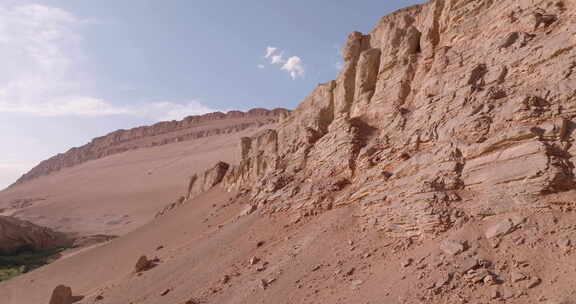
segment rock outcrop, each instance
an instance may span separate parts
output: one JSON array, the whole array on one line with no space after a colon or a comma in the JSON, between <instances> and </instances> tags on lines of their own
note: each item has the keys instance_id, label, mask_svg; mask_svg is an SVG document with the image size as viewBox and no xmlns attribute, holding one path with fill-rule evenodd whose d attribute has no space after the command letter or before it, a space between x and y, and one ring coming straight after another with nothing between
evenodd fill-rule
<instances>
[{"instance_id":1,"label":"rock outcrop","mask_svg":"<svg viewBox=\"0 0 576 304\"><path fill-rule=\"evenodd\" d=\"M400 236L420 236L440 233L471 218L510 212L520 208L541 208L574 188L574 148L576 108L576 50L574 43L573 3L565 1L547 1L437 0L401 10L383 18L375 29L367 35L355 32L350 35L342 54L346 63L336 80L318 86L310 96L277 127L241 141L242 160L240 165L230 169L224 180L227 190L241 190L252 203L264 212L297 212L303 216L312 215L346 204L362 204L364 225Z\"/></svg>"},{"instance_id":2,"label":"rock outcrop","mask_svg":"<svg viewBox=\"0 0 576 304\"><path fill-rule=\"evenodd\" d=\"M104 136L96 138L84 146L73 148L66 152L59 154L44 161L17 180L16 185L38 177L50 174L65 168L75 166L91 160L97 159L131 150L147 147L151 147L223 134L238 132L253 127L274 123L290 112L285 109L278 108L273 110L259 109L253 109L247 112L235 111L230 111L226 113L217 112L196 116L190 116L180 121L174 121L160 122L150 126L139 127L127 130L118 130Z\"/></svg>"},{"instance_id":3,"label":"rock outcrop","mask_svg":"<svg viewBox=\"0 0 576 304\"><path fill-rule=\"evenodd\" d=\"M13 217L0 216L0 254L10 254L18 251L19 250L43 250L54 249L64 247L68 247L72 245L72 240L62 233L57 232L45 227L38 226L29 222L20 220Z\"/></svg>"},{"instance_id":4,"label":"rock outcrop","mask_svg":"<svg viewBox=\"0 0 576 304\"><path fill-rule=\"evenodd\" d=\"M20 220L13 217L5 216L0 216L0 254L10 254L24 249L29 250L46 250L72 246L72 240L63 233L57 232L48 228L35 225L29 222Z\"/></svg>"},{"instance_id":5,"label":"rock outcrop","mask_svg":"<svg viewBox=\"0 0 576 304\"><path fill-rule=\"evenodd\" d=\"M201 174L195 174L191 176L188 182L188 188L185 196L181 196L174 202L167 205L157 213L155 217L163 216L170 211L185 203L189 200L197 195L209 190L222 182L230 167L230 165L224 162L218 162L215 166Z\"/></svg>"},{"instance_id":6,"label":"rock outcrop","mask_svg":"<svg viewBox=\"0 0 576 304\"><path fill-rule=\"evenodd\" d=\"M71 304L73 303L73 299L72 290L69 286L62 285L58 285L53 291L49 304Z\"/></svg>"},{"instance_id":7,"label":"rock outcrop","mask_svg":"<svg viewBox=\"0 0 576 304\"><path fill-rule=\"evenodd\" d=\"M70 304L75 303L84 299L84 296L75 296L73 295L71 287L64 285L58 285L53 291L52 295L50 299L49 304Z\"/></svg>"}]
</instances>

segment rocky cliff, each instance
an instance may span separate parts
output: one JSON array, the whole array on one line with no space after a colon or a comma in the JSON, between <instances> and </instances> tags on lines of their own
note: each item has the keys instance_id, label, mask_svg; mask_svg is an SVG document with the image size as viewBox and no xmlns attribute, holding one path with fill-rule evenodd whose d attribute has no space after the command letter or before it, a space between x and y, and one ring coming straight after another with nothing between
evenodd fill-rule
<instances>
[{"instance_id":1,"label":"rocky cliff","mask_svg":"<svg viewBox=\"0 0 576 304\"><path fill-rule=\"evenodd\" d=\"M562 195L574 190L574 149L576 106L576 64L574 3L567 1L550 1L436 0L423 5L413 6L384 17L370 34L352 33L343 51L346 64L336 80L318 86L310 96L277 127L241 141L243 163L230 169L223 180L228 190L241 190L251 202L264 212L295 212L303 216L316 214L345 204L362 204L364 225L400 236L435 235L473 219L527 208L542 208L553 202L567 200Z\"/></svg>"},{"instance_id":2,"label":"rocky cliff","mask_svg":"<svg viewBox=\"0 0 576 304\"><path fill-rule=\"evenodd\" d=\"M576 126L576 3L566 0L437 0L404 9L384 17L370 34L352 33L343 52L346 64L336 80L318 86L299 107L275 126L240 141L242 161L236 166L217 161L207 172L190 177L184 194L157 214L162 216L134 233L132 237L95 250L117 267L102 267L102 257L70 259L71 267L60 275L63 284L73 283L95 301L110 303L279 303L495 303L573 303L576 243L576 191L574 173ZM161 255L160 263L143 278L125 275L133 269L118 261L122 255L136 259L140 254ZM32 281L25 278L3 289L7 295L21 285L10 303L25 303ZM99 287L78 275L103 270L111 271L108 276L98 273ZM140 252L132 252L139 240ZM55 264L50 273L60 274ZM90 270L81 274L79 266Z\"/></svg>"},{"instance_id":3,"label":"rocky cliff","mask_svg":"<svg viewBox=\"0 0 576 304\"><path fill-rule=\"evenodd\" d=\"M42 162L20 178L15 184L17 184L58 171L64 168L71 167L88 161L131 150L196 139L204 137L237 132L253 127L277 122L281 116L286 115L290 111L278 108L273 110L259 109L253 109L247 112L235 111L230 111L226 113L217 112L196 116L190 116L180 121L160 122L151 126L144 126L126 130L118 130L104 136L93 139L90 143L80 147L74 148L50 158Z\"/></svg>"}]
</instances>

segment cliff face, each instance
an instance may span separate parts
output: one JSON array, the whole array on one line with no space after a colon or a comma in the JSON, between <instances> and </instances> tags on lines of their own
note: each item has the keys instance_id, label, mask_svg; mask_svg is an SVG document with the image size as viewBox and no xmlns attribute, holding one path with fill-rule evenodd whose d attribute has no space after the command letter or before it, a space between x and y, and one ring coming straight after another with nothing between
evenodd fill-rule
<instances>
[{"instance_id":1,"label":"cliff face","mask_svg":"<svg viewBox=\"0 0 576 304\"><path fill-rule=\"evenodd\" d=\"M237 132L253 127L277 122L280 117L288 114L289 110L281 109L268 110L264 109L254 109L247 112L235 111L224 113L218 112L197 116L190 116L180 121L161 122L150 126L139 127L127 130L118 130L104 136L96 138L86 145L71 149L65 153L59 154L42 162L20 178L15 184L19 184L41 176L47 175L65 168L74 166L88 161L131 150L196 139L204 137Z\"/></svg>"},{"instance_id":2,"label":"cliff face","mask_svg":"<svg viewBox=\"0 0 576 304\"><path fill-rule=\"evenodd\" d=\"M242 163L224 178L227 189L240 189L264 212L288 211L310 216L344 204L362 204L364 224L400 236L417 236L440 233L474 218L506 213L523 208L537 208L562 199L562 194L574 189L574 118L576 114L576 64L574 3L567 1L549 1L437 0L426 4L407 8L383 18L374 30L366 35L356 32L350 35L343 53L346 64L336 80L321 85L276 129L242 140Z\"/></svg>"}]
</instances>

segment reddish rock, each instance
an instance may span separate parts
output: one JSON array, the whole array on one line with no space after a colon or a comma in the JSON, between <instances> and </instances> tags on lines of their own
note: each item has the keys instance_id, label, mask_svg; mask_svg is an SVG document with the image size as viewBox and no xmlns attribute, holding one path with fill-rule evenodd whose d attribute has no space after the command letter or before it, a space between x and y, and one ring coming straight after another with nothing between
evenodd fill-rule
<instances>
[{"instance_id":1,"label":"reddish rock","mask_svg":"<svg viewBox=\"0 0 576 304\"><path fill-rule=\"evenodd\" d=\"M4 216L0 216L0 253L9 254L23 248L28 248L32 250L46 250L72 246L73 240L62 233L54 231L48 228L39 226L26 221L23 221L13 217Z\"/></svg>"}]
</instances>

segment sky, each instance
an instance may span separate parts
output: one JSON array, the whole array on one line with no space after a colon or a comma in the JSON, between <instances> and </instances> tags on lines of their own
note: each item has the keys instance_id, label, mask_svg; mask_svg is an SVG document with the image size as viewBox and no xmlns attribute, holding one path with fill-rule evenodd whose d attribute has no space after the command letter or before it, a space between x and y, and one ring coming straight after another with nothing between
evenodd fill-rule
<instances>
[{"instance_id":1,"label":"sky","mask_svg":"<svg viewBox=\"0 0 576 304\"><path fill-rule=\"evenodd\" d=\"M41 161L117 129L124 129L216 111L247 110L257 107L271 108L280 107L293 109L319 84L335 78L342 64L340 52L348 34L353 31L370 32L381 17L397 9L425 1L421 0L389 1L364 0L350 1L320 0L265 1L177 0L36 0L0 0L0 164L0 189L4 188Z\"/></svg>"}]
</instances>

